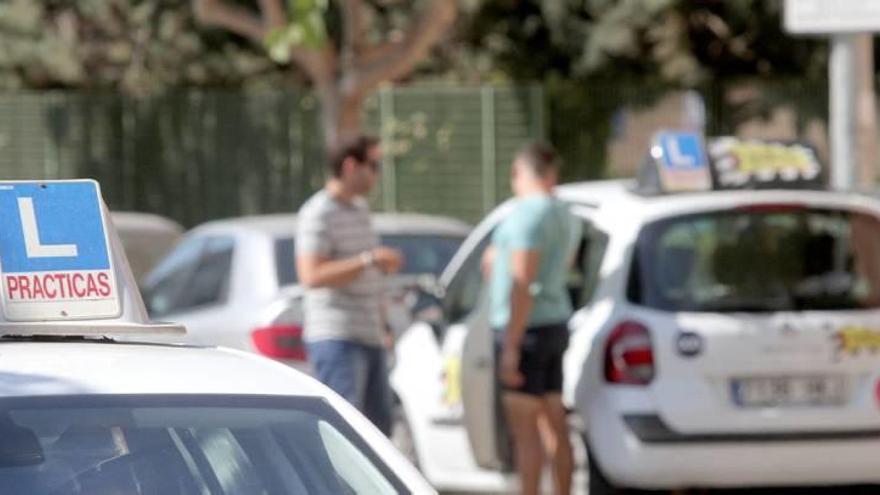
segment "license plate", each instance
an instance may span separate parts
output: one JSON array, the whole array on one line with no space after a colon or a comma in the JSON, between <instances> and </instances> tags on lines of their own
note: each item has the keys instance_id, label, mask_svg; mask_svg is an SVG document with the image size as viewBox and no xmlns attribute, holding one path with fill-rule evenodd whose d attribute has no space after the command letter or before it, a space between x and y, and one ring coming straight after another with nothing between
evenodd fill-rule
<instances>
[{"instance_id":1,"label":"license plate","mask_svg":"<svg viewBox=\"0 0 880 495\"><path fill-rule=\"evenodd\" d=\"M847 399L847 387L845 377L835 376L802 376L798 377L759 377L739 378L731 380L731 389L733 402L738 406L746 408L769 407L830 406L836 406L843 405Z\"/></svg>"}]
</instances>

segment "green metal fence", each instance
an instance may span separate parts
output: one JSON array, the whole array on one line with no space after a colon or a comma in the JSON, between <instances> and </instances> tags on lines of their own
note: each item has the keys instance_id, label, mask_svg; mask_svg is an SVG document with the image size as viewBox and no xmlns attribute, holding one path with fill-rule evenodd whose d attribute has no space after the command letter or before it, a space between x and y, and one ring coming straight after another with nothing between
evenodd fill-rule
<instances>
[{"instance_id":1,"label":"green metal fence","mask_svg":"<svg viewBox=\"0 0 880 495\"><path fill-rule=\"evenodd\" d=\"M152 98L136 99L114 94L86 94L70 92L0 94L0 177L8 179L91 177L99 179L111 208L157 212L189 226L213 218L267 212L293 211L324 182L323 153L317 101L312 96L285 91L256 93L202 90L173 92ZM382 181L371 201L374 209L437 213L474 221L509 194L509 164L515 150L531 139L546 137L560 149L566 163L564 179L577 180L633 174L646 149L651 136L658 128L681 126L683 105L673 97L682 90L649 83L583 83L564 81L546 85L461 87L449 86L421 86L383 89L365 103L366 128L382 137L387 149ZM826 151L827 85L822 81L718 81L699 89L705 104L706 133L809 140Z\"/></svg>"},{"instance_id":2,"label":"green metal fence","mask_svg":"<svg viewBox=\"0 0 880 495\"><path fill-rule=\"evenodd\" d=\"M133 99L114 94L86 94L66 92L0 94L0 176L6 179L43 179L91 177L99 180L110 208L156 212L190 225L209 219L246 214L294 210L323 183L324 171L317 103L313 97L289 92L245 93L230 91L181 91L146 99ZM382 185L372 199L375 209L432 212L474 221L508 194L508 164L512 153L526 140L543 135L543 96L540 87L486 87L471 88L423 87L384 90L366 103L367 128L383 137L389 150Z\"/></svg>"}]
</instances>

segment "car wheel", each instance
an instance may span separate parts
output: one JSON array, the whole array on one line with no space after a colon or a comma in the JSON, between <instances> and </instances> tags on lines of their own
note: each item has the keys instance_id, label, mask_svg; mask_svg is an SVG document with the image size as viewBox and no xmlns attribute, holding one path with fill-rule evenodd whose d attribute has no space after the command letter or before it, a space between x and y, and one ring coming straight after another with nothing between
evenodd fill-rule
<instances>
[{"instance_id":1,"label":"car wheel","mask_svg":"<svg viewBox=\"0 0 880 495\"><path fill-rule=\"evenodd\" d=\"M396 401L392 413L392 422L391 441L410 463L419 468L419 462L415 442L409 422L404 412L402 404Z\"/></svg>"}]
</instances>

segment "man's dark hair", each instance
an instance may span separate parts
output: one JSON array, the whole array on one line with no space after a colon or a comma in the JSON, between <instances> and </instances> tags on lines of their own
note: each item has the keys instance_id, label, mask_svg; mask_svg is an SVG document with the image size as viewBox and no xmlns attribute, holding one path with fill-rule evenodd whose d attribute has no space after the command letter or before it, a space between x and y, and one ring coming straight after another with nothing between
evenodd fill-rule
<instances>
[{"instance_id":1,"label":"man's dark hair","mask_svg":"<svg viewBox=\"0 0 880 495\"><path fill-rule=\"evenodd\" d=\"M545 177L550 171L558 171L561 165L561 160L559 155L553 146L545 142L533 142L525 146L517 153L516 157L538 177Z\"/></svg>"},{"instance_id":2,"label":"man's dark hair","mask_svg":"<svg viewBox=\"0 0 880 495\"><path fill-rule=\"evenodd\" d=\"M348 158L353 158L359 162L366 162L369 150L379 144L379 139L373 136L359 135L359 136L346 140L332 150L329 154L328 166L329 172L333 177L338 178L341 176L343 162Z\"/></svg>"}]
</instances>

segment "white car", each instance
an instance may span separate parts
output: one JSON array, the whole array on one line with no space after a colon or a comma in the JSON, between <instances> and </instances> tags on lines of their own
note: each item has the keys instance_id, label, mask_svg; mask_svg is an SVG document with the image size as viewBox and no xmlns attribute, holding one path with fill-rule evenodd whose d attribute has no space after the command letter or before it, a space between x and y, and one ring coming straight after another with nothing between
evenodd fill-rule
<instances>
[{"instance_id":1,"label":"white car","mask_svg":"<svg viewBox=\"0 0 880 495\"><path fill-rule=\"evenodd\" d=\"M173 251L149 274L144 285L144 298L151 317L184 324L188 330L185 343L217 345L255 352L307 370L305 349L302 343L302 290L298 283L295 267L294 238L297 217L292 214L277 214L214 221L203 224L188 232ZM429 288L471 229L461 221L438 216L411 214L374 214L373 222L383 244L401 249L404 253L405 265L401 274L389 279L390 292L389 321L399 332L411 323L410 309L424 305L416 299L421 292L405 289L422 285Z\"/></svg>"},{"instance_id":2,"label":"white car","mask_svg":"<svg viewBox=\"0 0 880 495\"><path fill-rule=\"evenodd\" d=\"M311 378L277 362L245 352L213 348L118 342L117 337L144 338L183 331L179 325L150 323L118 239L91 181L0 183L2 285L6 290L0 318L0 494L119 495L295 494L384 494L436 493L371 423L339 396Z\"/></svg>"},{"instance_id":3,"label":"white car","mask_svg":"<svg viewBox=\"0 0 880 495\"><path fill-rule=\"evenodd\" d=\"M111 211L111 219L124 247L130 266L137 281L141 282L158 261L164 257L174 246L183 234L183 227L171 219L158 215L140 212L122 211Z\"/></svg>"},{"instance_id":4,"label":"white car","mask_svg":"<svg viewBox=\"0 0 880 495\"><path fill-rule=\"evenodd\" d=\"M810 190L719 191L658 194L639 192L634 180L564 185L556 193L584 223L584 234L570 288L577 310L570 321L571 339L564 363L564 398L589 455L589 491L591 495L697 488L867 484L880 482L877 452L880 423L880 201L851 193ZM486 296L478 262L496 224L506 215L508 205L502 205L477 226L442 276L444 324L415 323L398 341L392 384L401 401L420 468L434 486L442 490L501 491L513 488L494 405L494 374Z\"/></svg>"}]
</instances>

